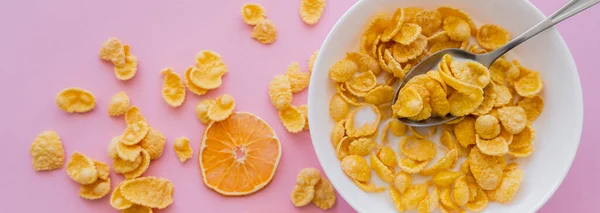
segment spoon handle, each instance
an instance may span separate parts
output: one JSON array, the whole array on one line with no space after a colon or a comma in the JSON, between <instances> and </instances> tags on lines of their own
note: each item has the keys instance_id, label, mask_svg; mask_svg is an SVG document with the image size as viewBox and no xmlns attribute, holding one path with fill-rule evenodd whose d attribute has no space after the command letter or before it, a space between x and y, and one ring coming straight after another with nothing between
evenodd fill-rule
<instances>
[{"instance_id":1,"label":"spoon handle","mask_svg":"<svg viewBox=\"0 0 600 213\"><path fill-rule=\"evenodd\" d=\"M565 5L557 11L545 19L523 33L501 47L489 53L478 56L480 62L484 65L489 67L495 60L510 50L532 37L562 21L592 6L600 2L600 0L571 0Z\"/></svg>"}]
</instances>

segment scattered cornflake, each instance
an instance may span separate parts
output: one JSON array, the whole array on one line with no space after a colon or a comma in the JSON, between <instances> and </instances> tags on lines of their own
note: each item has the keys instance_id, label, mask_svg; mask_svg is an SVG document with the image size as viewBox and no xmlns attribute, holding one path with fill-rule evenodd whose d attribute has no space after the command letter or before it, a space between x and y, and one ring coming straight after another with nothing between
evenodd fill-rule
<instances>
[{"instance_id":1,"label":"scattered cornflake","mask_svg":"<svg viewBox=\"0 0 600 213\"><path fill-rule=\"evenodd\" d=\"M301 0L300 8L299 12L303 22L309 25L313 25L317 23L320 19L324 11L326 3L326 0Z\"/></svg>"},{"instance_id":2,"label":"scattered cornflake","mask_svg":"<svg viewBox=\"0 0 600 213\"><path fill-rule=\"evenodd\" d=\"M230 116L235 108L235 102L232 96L228 94L224 94L218 97L217 97L214 103L215 104L212 104L208 105L207 114L208 118L213 121L220 121L224 120Z\"/></svg>"},{"instance_id":3,"label":"scattered cornflake","mask_svg":"<svg viewBox=\"0 0 600 213\"><path fill-rule=\"evenodd\" d=\"M111 97L108 107L108 114L111 116L117 116L124 115L131 106L130 99L128 95L125 92L121 91Z\"/></svg>"},{"instance_id":4,"label":"scattered cornflake","mask_svg":"<svg viewBox=\"0 0 600 213\"><path fill-rule=\"evenodd\" d=\"M276 41L278 32L277 33L277 29L275 25L272 21L268 19L263 19L265 20L261 20L255 25L251 35L251 37L255 39L264 44L270 44Z\"/></svg>"},{"instance_id":5,"label":"scattered cornflake","mask_svg":"<svg viewBox=\"0 0 600 213\"><path fill-rule=\"evenodd\" d=\"M264 8L260 5L255 3L247 3L242 6L241 13L243 19L246 24L251 25L255 25L266 18L266 12Z\"/></svg>"},{"instance_id":6,"label":"scattered cornflake","mask_svg":"<svg viewBox=\"0 0 600 213\"><path fill-rule=\"evenodd\" d=\"M72 88L67 88L59 92L56 97L56 103L59 108L64 111L70 113L85 113L90 111L95 108L96 104L96 100L94 95L90 91L75 87L70 87Z\"/></svg>"},{"instance_id":7,"label":"scattered cornflake","mask_svg":"<svg viewBox=\"0 0 600 213\"><path fill-rule=\"evenodd\" d=\"M143 177L124 181L119 188L121 193L125 199L131 201L132 203L148 207L153 208L163 209L169 206L173 202L173 198L174 186L172 182L167 179L163 178L153 177Z\"/></svg>"},{"instance_id":8,"label":"scattered cornflake","mask_svg":"<svg viewBox=\"0 0 600 213\"><path fill-rule=\"evenodd\" d=\"M186 137L180 137L176 139L175 139L173 144L174 148L175 151L180 161L183 162L192 157L193 153L193 151L189 142L189 139Z\"/></svg>"},{"instance_id":9,"label":"scattered cornflake","mask_svg":"<svg viewBox=\"0 0 600 213\"><path fill-rule=\"evenodd\" d=\"M53 170L58 169L63 167L65 154L61 140L57 133L53 131L45 131L38 135L31 145L30 149L30 153L32 157L32 164L35 171L40 171Z\"/></svg>"}]
</instances>

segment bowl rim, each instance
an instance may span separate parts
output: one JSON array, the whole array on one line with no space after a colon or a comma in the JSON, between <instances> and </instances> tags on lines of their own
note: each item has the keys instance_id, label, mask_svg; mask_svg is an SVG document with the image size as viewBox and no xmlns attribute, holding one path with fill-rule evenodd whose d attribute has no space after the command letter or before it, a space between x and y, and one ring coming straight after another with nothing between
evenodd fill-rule
<instances>
[{"instance_id":1,"label":"bowl rim","mask_svg":"<svg viewBox=\"0 0 600 213\"><path fill-rule=\"evenodd\" d=\"M568 165L560 170L559 175L559 181L555 182L550 189L533 207L529 213L537 212L553 195L563 182L572 165L579 147L582 132L584 111L582 90L580 76L579 78L578 70L571 52L563 38L555 27L546 30L558 37L557 43L565 49L568 56L566 61L574 72L576 82L574 82L576 95L574 94L579 101L574 103L576 111L573 116L576 121L579 125L575 126L576 132L576 140L574 141L576 148L573 152L568 153ZM334 39L332 34L340 28L340 23L343 22L359 9L370 1L357 1L338 19L327 35L319 50L321 50L325 47ZM342 198L357 212L368 212L367 207L358 206L350 197L346 196L342 189L337 181L331 181L332 184ZM544 20L546 17L534 4L526 0L520 0L524 5L536 13L532 14ZM308 90L308 108L312 109L316 101L311 101L317 92L310 84ZM322 168L324 159L319 152L320 148L313 141L312 145L320 165ZM312 123L316 122L314 118L315 116L312 110L308 110L309 118L309 126L316 126ZM322 56L318 54L313 67L320 67ZM311 138L316 138L317 134L311 129L309 129ZM323 170L328 177L331 172L323 168ZM316 78L315 75L311 75L311 83L313 78Z\"/></svg>"}]
</instances>

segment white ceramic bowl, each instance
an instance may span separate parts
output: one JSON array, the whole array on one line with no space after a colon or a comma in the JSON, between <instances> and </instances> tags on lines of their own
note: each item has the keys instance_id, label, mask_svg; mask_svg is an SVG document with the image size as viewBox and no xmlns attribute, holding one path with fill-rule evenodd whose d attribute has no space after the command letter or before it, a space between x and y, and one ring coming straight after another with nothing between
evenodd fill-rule
<instances>
[{"instance_id":1,"label":"white ceramic bowl","mask_svg":"<svg viewBox=\"0 0 600 213\"><path fill-rule=\"evenodd\" d=\"M387 11L391 13L398 7L418 6L428 9L434 9L442 5L449 5L466 11L478 24L485 23L497 24L509 30L514 37L544 19L544 15L527 0L363 0L358 2L345 13L332 29L322 46L312 73L308 102L310 131L315 151L323 169L341 196L358 212L397 213L387 191L377 194L364 192L358 188L343 173L330 141L330 135L334 122L329 116L328 107L330 97L336 92L328 75L329 68L338 60L344 58L347 51L357 51L360 36L366 23L378 12ZM581 87L576 67L568 48L559 34L555 29L550 29L509 52L512 57L518 59L526 67L539 71L545 84L543 95L545 102L543 112L533 125L536 131L535 150L533 154L520 162L525 175L521 187L513 201L508 206L492 202L484 212L535 212L547 201L562 182L574 158L579 142L582 128L583 108Z\"/></svg>"}]
</instances>

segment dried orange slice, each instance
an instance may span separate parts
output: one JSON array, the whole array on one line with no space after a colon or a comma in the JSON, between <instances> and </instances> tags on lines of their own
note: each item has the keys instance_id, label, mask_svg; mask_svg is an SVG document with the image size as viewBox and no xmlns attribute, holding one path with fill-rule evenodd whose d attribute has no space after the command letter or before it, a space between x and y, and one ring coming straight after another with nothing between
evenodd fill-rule
<instances>
[{"instance_id":1,"label":"dried orange slice","mask_svg":"<svg viewBox=\"0 0 600 213\"><path fill-rule=\"evenodd\" d=\"M202 172L203 180L206 186L223 195L230 196L241 196L254 193L266 186L272 179L276 171L281 155L281 145L273 129L263 120L257 116L246 112L234 112L231 116L222 121L214 122L208 125L204 133L201 143L199 158L199 162Z\"/></svg>"}]
</instances>

